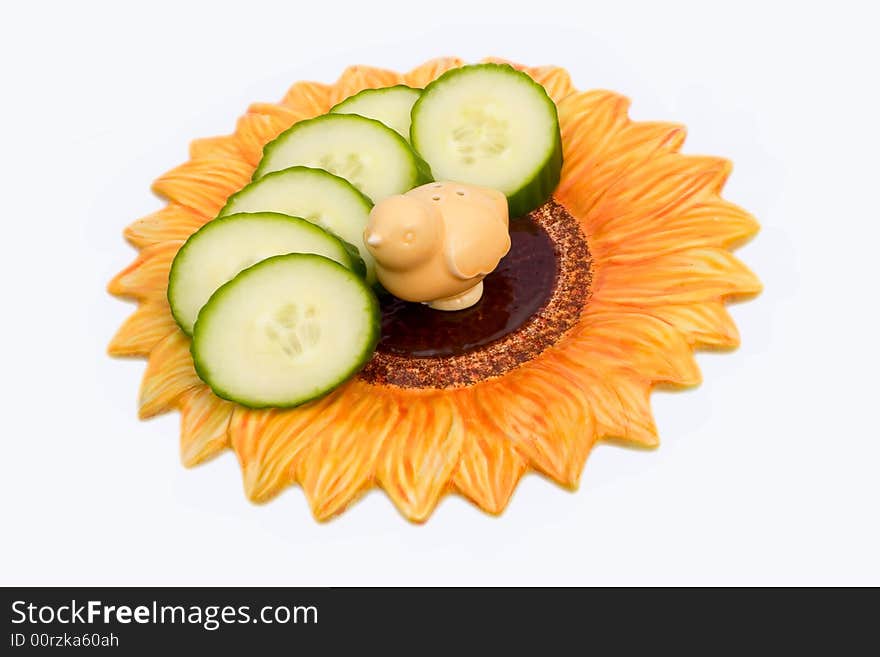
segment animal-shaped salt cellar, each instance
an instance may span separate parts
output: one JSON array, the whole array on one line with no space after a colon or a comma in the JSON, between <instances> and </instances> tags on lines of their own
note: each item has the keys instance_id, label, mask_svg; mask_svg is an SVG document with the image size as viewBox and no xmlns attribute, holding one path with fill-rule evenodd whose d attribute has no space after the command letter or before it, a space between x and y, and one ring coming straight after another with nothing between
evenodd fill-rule
<instances>
[{"instance_id":1,"label":"animal-shaped salt cellar","mask_svg":"<svg viewBox=\"0 0 880 657\"><path fill-rule=\"evenodd\" d=\"M479 302L483 292L483 278L497 267L510 248L508 207L506 197L496 190L452 182L435 182L418 187L402 195L391 196L376 204L372 210L364 234L365 244L375 259L377 278L387 291L404 300L429 304L431 308L450 311L467 308Z\"/></svg>"}]
</instances>

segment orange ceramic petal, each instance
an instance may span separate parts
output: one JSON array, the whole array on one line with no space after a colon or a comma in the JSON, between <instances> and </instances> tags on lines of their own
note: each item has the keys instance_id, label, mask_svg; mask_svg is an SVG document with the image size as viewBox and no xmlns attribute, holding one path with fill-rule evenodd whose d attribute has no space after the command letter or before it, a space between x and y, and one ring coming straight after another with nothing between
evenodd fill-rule
<instances>
[{"instance_id":1,"label":"orange ceramic petal","mask_svg":"<svg viewBox=\"0 0 880 657\"><path fill-rule=\"evenodd\" d=\"M552 351L552 371L558 377L559 385L567 385L576 391L589 409L592 418L593 440L611 438L645 447L654 447L657 443L657 436L649 401L650 392L655 382L642 374L625 367L614 367L613 362L607 360L602 364L589 361L584 351L573 347L568 342ZM537 366L546 366L543 356L538 362Z\"/></svg>"},{"instance_id":2,"label":"orange ceramic petal","mask_svg":"<svg viewBox=\"0 0 880 657\"><path fill-rule=\"evenodd\" d=\"M141 385L139 414L142 419L172 410L177 404L182 394L192 388L204 385L195 372L190 352L190 339L179 330L168 334L151 352Z\"/></svg>"},{"instance_id":3,"label":"orange ceramic petal","mask_svg":"<svg viewBox=\"0 0 880 657\"><path fill-rule=\"evenodd\" d=\"M515 69L526 73L534 80L545 87L549 96L557 103L575 91L568 73L564 68L553 66L547 66L529 67L503 58L493 57L487 57L481 61L487 63L506 64L511 66Z\"/></svg>"},{"instance_id":4,"label":"orange ceramic petal","mask_svg":"<svg viewBox=\"0 0 880 657\"><path fill-rule=\"evenodd\" d=\"M628 171L617 177L586 215L591 235L604 246L603 237L625 226L630 227L675 216L713 198L717 190L730 173L730 162L717 158L684 156L674 153L662 153L653 158L650 164Z\"/></svg>"},{"instance_id":5,"label":"orange ceramic petal","mask_svg":"<svg viewBox=\"0 0 880 657\"><path fill-rule=\"evenodd\" d=\"M162 242L185 240L209 219L205 216L179 204L171 203L160 210L144 217L130 224L124 231L124 236L133 246L141 248Z\"/></svg>"},{"instance_id":6,"label":"orange ceramic petal","mask_svg":"<svg viewBox=\"0 0 880 657\"><path fill-rule=\"evenodd\" d=\"M276 105L265 103L256 103L251 106L246 114L238 120L236 132L241 155L251 167L248 175L251 175L253 170L260 161L265 144L274 139L282 132L286 130L299 120L310 118L316 114L309 111L300 111L281 105Z\"/></svg>"},{"instance_id":7,"label":"orange ceramic petal","mask_svg":"<svg viewBox=\"0 0 880 657\"><path fill-rule=\"evenodd\" d=\"M276 119L283 125L287 127L304 118L302 114L282 105L269 103L252 103L248 109L248 114L260 114L272 117Z\"/></svg>"},{"instance_id":8,"label":"orange ceramic petal","mask_svg":"<svg viewBox=\"0 0 880 657\"><path fill-rule=\"evenodd\" d=\"M233 134L221 136L204 138L194 140L190 145L190 159L226 159L228 158L238 159L241 155L238 143Z\"/></svg>"},{"instance_id":9,"label":"orange ceramic petal","mask_svg":"<svg viewBox=\"0 0 880 657\"><path fill-rule=\"evenodd\" d=\"M127 319L114 336L108 348L108 354L115 356L148 356L154 347L164 338L177 329L177 325L172 316L169 305L165 299L158 299L145 302L139 305L136 311Z\"/></svg>"},{"instance_id":10,"label":"orange ceramic petal","mask_svg":"<svg viewBox=\"0 0 880 657\"><path fill-rule=\"evenodd\" d=\"M332 86L314 82L298 82L290 88L280 104L306 119L324 113L331 107L330 96L332 92Z\"/></svg>"},{"instance_id":11,"label":"orange ceramic petal","mask_svg":"<svg viewBox=\"0 0 880 657\"><path fill-rule=\"evenodd\" d=\"M461 411L463 436L458 467L453 478L455 489L482 509L498 515L506 507L522 475L528 467L528 463L505 437L496 431L486 430L492 426L490 419L469 394L459 394L456 399Z\"/></svg>"},{"instance_id":12,"label":"orange ceramic petal","mask_svg":"<svg viewBox=\"0 0 880 657\"><path fill-rule=\"evenodd\" d=\"M444 393L425 393L408 404L406 400L395 402L398 406L398 421L388 435L377 464L376 475L378 482L405 516L415 521L425 520L436 505L457 465L463 436L462 422L452 398Z\"/></svg>"},{"instance_id":13,"label":"orange ceramic petal","mask_svg":"<svg viewBox=\"0 0 880 657\"><path fill-rule=\"evenodd\" d=\"M201 385L190 389L182 394L180 400L181 422L180 451L182 463L189 468L220 453L229 446L228 428L235 405L215 396L207 386Z\"/></svg>"},{"instance_id":14,"label":"orange ceramic petal","mask_svg":"<svg viewBox=\"0 0 880 657\"><path fill-rule=\"evenodd\" d=\"M372 89L392 86L403 82L403 76L393 71L373 67L356 65L348 67L341 75L330 94L329 100L331 106L365 89Z\"/></svg>"},{"instance_id":15,"label":"orange ceramic petal","mask_svg":"<svg viewBox=\"0 0 880 657\"><path fill-rule=\"evenodd\" d=\"M157 301L165 298L169 273L172 262L182 243L181 241L168 241L143 248L134 262L112 279L108 287L108 291L116 296L146 300L152 300Z\"/></svg>"},{"instance_id":16,"label":"orange ceramic petal","mask_svg":"<svg viewBox=\"0 0 880 657\"><path fill-rule=\"evenodd\" d=\"M249 112L238 120L235 135L238 140L243 158L250 168L249 177L262 157L264 145L274 139L291 125L277 116L266 114Z\"/></svg>"},{"instance_id":17,"label":"orange ceramic petal","mask_svg":"<svg viewBox=\"0 0 880 657\"><path fill-rule=\"evenodd\" d=\"M237 407L230 423L229 433L231 445L238 457L243 473L245 491L249 498L257 502L267 501L295 479L294 466L314 437L306 432L306 428L324 424L336 416L328 412L338 397L338 393L297 408L286 410L272 409L256 410Z\"/></svg>"},{"instance_id":18,"label":"orange ceramic petal","mask_svg":"<svg viewBox=\"0 0 880 657\"><path fill-rule=\"evenodd\" d=\"M371 386L355 380L346 387L344 396L337 397L333 406L325 415L301 430L309 444L302 457L296 464L296 477L304 492L316 518L322 520L340 512L372 484L377 460L385 440L398 426L399 410L395 402L381 394L374 394Z\"/></svg>"},{"instance_id":19,"label":"orange ceramic petal","mask_svg":"<svg viewBox=\"0 0 880 657\"><path fill-rule=\"evenodd\" d=\"M592 410L587 400L576 386L560 385L568 373L556 365L552 357L538 359L533 363L516 371L517 379L512 387L519 398L529 396L537 403L542 405L552 428L549 432L536 431L529 440L517 442L516 448L529 458L534 467L566 486L575 487L578 483L584 464L596 438L593 426Z\"/></svg>"},{"instance_id":20,"label":"orange ceramic petal","mask_svg":"<svg viewBox=\"0 0 880 657\"><path fill-rule=\"evenodd\" d=\"M606 194L610 185L621 178L627 171L636 170L654 159L655 154L678 151L685 138L685 129L678 124L653 122L633 123L628 118L629 100L612 92L595 91L568 95L559 105L560 126L562 131L564 158L562 178L556 195L577 215L584 218L601 197Z\"/></svg>"},{"instance_id":21,"label":"orange ceramic petal","mask_svg":"<svg viewBox=\"0 0 880 657\"><path fill-rule=\"evenodd\" d=\"M240 459L246 495L256 502L267 500L292 483L299 483L319 520L340 512L368 488L381 485L407 519L426 520L444 493L454 489L490 513L503 511L523 473L532 468L567 486L575 486L591 448L599 439L614 439L652 448L659 441L650 406L651 389L657 384L695 385L701 378L692 354L696 346L729 347L739 343L738 332L723 303L728 297L757 293L761 284L749 270L726 250L754 236L758 225L748 213L718 196L731 168L724 159L681 155L685 129L678 124L630 121L628 99L609 91L577 92L564 68L511 64L543 85L558 105L564 152L563 175L555 196L579 221L593 255L591 296L576 325L540 355L505 374L467 386L437 390L398 388L355 379L323 398L289 410L251 410L217 398L194 374L188 338L173 325L165 300L168 271L182 240L217 213L229 195L248 182L267 142L294 123L320 114L356 91L399 83L420 87L464 61L440 57L403 74L364 66L349 67L334 85L303 81L293 85L279 104L254 103L239 121L234 135L195 140L189 162L160 177L154 188L172 201L166 208L132 224L124 235L142 251L135 261L109 283L111 293L143 301L113 339L109 350L116 355L149 355L141 392L141 415L145 417L177 407L181 409L181 455L188 466L208 458L229 445Z\"/></svg>"},{"instance_id":22,"label":"orange ceramic petal","mask_svg":"<svg viewBox=\"0 0 880 657\"><path fill-rule=\"evenodd\" d=\"M560 379L541 368L524 366L499 379L476 385L472 392L477 404L483 409L485 422L488 430L510 442L516 451L536 469L565 485L575 487L592 440L591 417L574 390L559 385Z\"/></svg>"},{"instance_id":23,"label":"orange ceramic petal","mask_svg":"<svg viewBox=\"0 0 880 657\"><path fill-rule=\"evenodd\" d=\"M462 66L464 61L455 57L443 57L431 60L417 67L404 75L404 83L415 88L423 88L432 81L447 71Z\"/></svg>"},{"instance_id":24,"label":"orange ceramic petal","mask_svg":"<svg viewBox=\"0 0 880 657\"><path fill-rule=\"evenodd\" d=\"M558 109L564 156L562 176L555 195L578 217L585 216L595 202L604 192L610 180L619 174L620 163L612 158L626 157L626 152L619 148L620 135L628 123L627 115L629 100L615 93L603 91L592 91L569 95L558 105Z\"/></svg>"},{"instance_id":25,"label":"orange ceramic petal","mask_svg":"<svg viewBox=\"0 0 880 657\"><path fill-rule=\"evenodd\" d=\"M575 91L570 76L566 70L560 67L552 66L541 66L526 69L527 73L537 82L545 87L549 96L557 103L561 102L565 98Z\"/></svg>"},{"instance_id":26,"label":"orange ceramic petal","mask_svg":"<svg viewBox=\"0 0 880 657\"><path fill-rule=\"evenodd\" d=\"M208 218L213 218L223 206L228 196L242 187L250 180L252 168L246 164L235 159L223 158L205 158L192 160L168 172L156 180L152 186L155 192Z\"/></svg>"},{"instance_id":27,"label":"orange ceramic petal","mask_svg":"<svg viewBox=\"0 0 880 657\"><path fill-rule=\"evenodd\" d=\"M597 312L590 309L565 345L566 352L570 351L584 362L599 370L629 367L654 382L670 383L685 386L698 384L701 378L689 344L683 335L673 326L653 316L632 308L616 312Z\"/></svg>"},{"instance_id":28,"label":"orange ceramic petal","mask_svg":"<svg viewBox=\"0 0 880 657\"><path fill-rule=\"evenodd\" d=\"M715 300L725 296L757 294L761 289L761 285L755 275L725 249L697 248L662 255L646 261L608 265L601 270L601 277L596 284L596 296L604 301L640 307L659 306Z\"/></svg>"},{"instance_id":29,"label":"orange ceramic petal","mask_svg":"<svg viewBox=\"0 0 880 657\"><path fill-rule=\"evenodd\" d=\"M265 455L279 440L287 437L295 439L295 435L275 432L271 435L267 432L271 422L280 412L274 409L256 410L240 407L236 407L231 418L228 433L231 448L235 451L242 471L245 492L252 501L260 502L270 498L291 481L289 470L286 463L279 464L278 460L266 459ZM294 450L291 457L295 457L299 450Z\"/></svg>"},{"instance_id":30,"label":"orange ceramic petal","mask_svg":"<svg viewBox=\"0 0 880 657\"><path fill-rule=\"evenodd\" d=\"M667 322L681 332L691 344L701 345L713 347L736 347L740 341L738 329L726 309L724 304L719 301L709 301L696 304L669 305L653 308L649 311L653 316Z\"/></svg>"},{"instance_id":31,"label":"orange ceramic petal","mask_svg":"<svg viewBox=\"0 0 880 657\"><path fill-rule=\"evenodd\" d=\"M652 383L630 370L621 369L604 372L602 376L591 374L584 377L583 382L593 397L591 407L595 417L597 438L611 438L646 447L655 447L658 443L657 431L650 405L650 397Z\"/></svg>"},{"instance_id":32,"label":"orange ceramic petal","mask_svg":"<svg viewBox=\"0 0 880 657\"><path fill-rule=\"evenodd\" d=\"M640 221L632 221L631 225L616 226L613 230L607 226L596 233L602 237L602 251L608 264L622 264L636 262L668 253L699 247L715 247L728 248L738 245L752 237L758 230L757 222L749 213L720 199L711 199L678 211L672 205L669 212L647 215Z\"/></svg>"}]
</instances>

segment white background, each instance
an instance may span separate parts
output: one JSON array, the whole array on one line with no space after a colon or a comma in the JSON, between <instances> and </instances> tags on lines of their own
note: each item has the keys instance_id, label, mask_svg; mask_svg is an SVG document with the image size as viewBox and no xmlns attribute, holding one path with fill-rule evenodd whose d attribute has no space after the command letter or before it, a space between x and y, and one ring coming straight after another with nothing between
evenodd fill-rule
<instances>
[{"instance_id":1,"label":"white background","mask_svg":"<svg viewBox=\"0 0 880 657\"><path fill-rule=\"evenodd\" d=\"M6 4L0 21L2 218L2 362L0 584L184 585L483 584L880 584L880 431L878 427L878 153L877 17L868 14L873 3L761 3L483 2L159 2L39 2ZM236 117L254 100L275 101L300 78L332 82L347 64L362 63L404 70L444 53L475 59L492 54L532 64L554 63L568 67L578 88L610 87L631 97L633 118L681 121L690 127L686 152L722 155L736 162L725 196L756 214L764 231L738 255L761 276L767 290L756 300L733 308L744 343L735 353L699 355L705 383L694 391L653 395L662 446L653 453L600 445L589 459L579 492L570 493L533 474L524 479L503 516L489 517L459 498L446 498L425 526L407 524L381 492L373 492L338 519L321 525L313 521L300 490L292 488L268 505L254 506L243 496L237 462L231 453L191 471L178 464L177 414L139 423L135 403L143 362L107 358L105 345L132 307L105 294L106 282L135 256L120 236L124 225L162 205L148 190L151 180L186 159L189 139L232 131Z\"/></svg>"}]
</instances>

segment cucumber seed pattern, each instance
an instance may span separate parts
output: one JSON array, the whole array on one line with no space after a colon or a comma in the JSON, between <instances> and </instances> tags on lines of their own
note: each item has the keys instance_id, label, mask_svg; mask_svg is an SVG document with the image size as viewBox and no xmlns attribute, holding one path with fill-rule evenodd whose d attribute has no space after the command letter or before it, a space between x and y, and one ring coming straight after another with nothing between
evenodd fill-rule
<instances>
[{"instance_id":1,"label":"cucumber seed pattern","mask_svg":"<svg viewBox=\"0 0 880 657\"><path fill-rule=\"evenodd\" d=\"M509 128L507 121L496 117L484 106L466 107L462 112L462 121L452 132L452 137L456 150L461 156L462 163L470 165L476 163L477 158L483 159L500 156L507 149Z\"/></svg>"},{"instance_id":2,"label":"cucumber seed pattern","mask_svg":"<svg viewBox=\"0 0 880 657\"><path fill-rule=\"evenodd\" d=\"M364 170L364 162L358 153L349 153L344 156L339 156L333 153L328 153L320 158L318 167L347 180L355 187L362 191L362 184L359 179Z\"/></svg>"},{"instance_id":3,"label":"cucumber seed pattern","mask_svg":"<svg viewBox=\"0 0 880 657\"><path fill-rule=\"evenodd\" d=\"M281 347L285 354L293 359L297 358L317 344L320 338L320 328L316 320L316 311L313 305L308 305L305 310L303 320L300 321L299 310L296 304L290 303L283 306L266 322L264 330L271 342Z\"/></svg>"}]
</instances>

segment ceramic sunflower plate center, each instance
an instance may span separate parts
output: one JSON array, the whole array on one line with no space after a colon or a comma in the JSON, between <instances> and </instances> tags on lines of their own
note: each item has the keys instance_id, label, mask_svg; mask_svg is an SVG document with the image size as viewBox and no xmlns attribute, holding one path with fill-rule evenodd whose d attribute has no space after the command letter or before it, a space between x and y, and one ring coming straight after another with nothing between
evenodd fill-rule
<instances>
[{"instance_id":1,"label":"ceramic sunflower plate center","mask_svg":"<svg viewBox=\"0 0 880 657\"><path fill-rule=\"evenodd\" d=\"M382 299L382 330L377 352L359 376L366 382L409 388L448 388L471 385L483 380L499 376L536 357L576 324L589 297L591 274L589 249L577 222L561 205L552 200L524 217L510 221L511 249L499 266L485 280L485 294L476 306L454 313L438 313L418 304L406 303L388 295Z\"/></svg>"},{"instance_id":2,"label":"ceramic sunflower plate center","mask_svg":"<svg viewBox=\"0 0 880 657\"><path fill-rule=\"evenodd\" d=\"M503 511L523 473L535 470L567 487L575 487L593 444L607 438L645 446L658 444L648 398L654 385L693 386L701 380L692 353L697 347L734 347L740 339L723 303L731 297L757 294L761 284L728 250L754 235L758 225L747 212L719 197L731 165L723 159L680 154L685 132L679 124L630 122L627 99L608 91L576 91L563 68L512 66L543 87L558 119L557 146L562 162L557 181L541 173L526 191L507 191L509 245L491 271L474 269L479 300L451 313L370 290L370 282L383 271L379 233L369 247L338 216L367 218L373 201L430 181L422 155L436 175L448 164L432 152L441 148L419 132L431 114L419 91L444 74L465 66L458 58L435 59L405 74L365 67L350 67L335 84L296 83L279 104L256 103L239 119L234 134L193 141L189 161L158 178L153 189L169 201L165 208L128 226L124 235L141 252L110 284L110 293L138 300L139 307L112 339L111 355L148 357L140 395L141 418L180 409L182 461L190 467L230 447L240 460L247 497L262 503L293 483L301 486L317 519L333 517L373 486L382 487L407 519L425 521L445 493L456 491L490 514ZM199 361L224 303L245 303L259 319L241 327L285 355L279 369L308 355L336 329L319 322L323 298L262 311L247 293L236 302L236 285L270 289L270 270L326 271L321 280L351 307L367 304L341 328L352 332L349 361L336 354L341 374L315 393L296 387L292 404L254 403L216 383L229 368ZM303 191L325 185L336 211L283 222L284 208L250 208L250 181L268 180L262 188L316 175L286 161L324 114L351 132L384 130L382 138L401 146L388 152L385 177L371 176L369 156L323 157L321 180L301 182ZM194 306L201 268L190 265L186 289L178 281L199 252L193 235L211 222L212 240L233 225L311 245L309 255L237 263L237 277ZM480 158L501 157L517 138L502 115L472 110L465 125L449 125L448 166L466 171ZM367 112L378 99L393 109L379 129ZM211 335L217 354L238 339Z\"/></svg>"}]
</instances>

